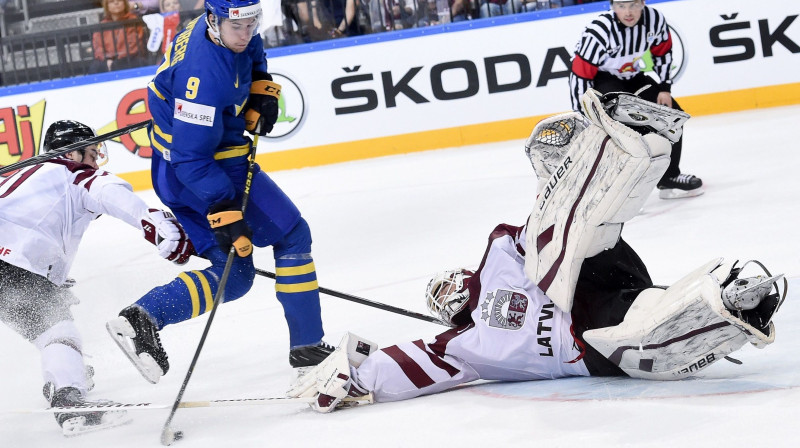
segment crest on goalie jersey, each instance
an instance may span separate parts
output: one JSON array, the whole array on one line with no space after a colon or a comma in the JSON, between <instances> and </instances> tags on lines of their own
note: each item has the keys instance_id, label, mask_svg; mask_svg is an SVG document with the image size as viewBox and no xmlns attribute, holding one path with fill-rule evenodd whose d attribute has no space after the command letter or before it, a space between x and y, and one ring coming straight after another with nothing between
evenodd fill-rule
<instances>
[{"instance_id":1,"label":"crest on goalie jersey","mask_svg":"<svg viewBox=\"0 0 800 448\"><path fill-rule=\"evenodd\" d=\"M527 297L522 293L499 289L494 293L488 293L482 304L482 319L487 322L490 327L500 328L510 330L519 330L524 324L529 301Z\"/></svg>"}]
</instances>

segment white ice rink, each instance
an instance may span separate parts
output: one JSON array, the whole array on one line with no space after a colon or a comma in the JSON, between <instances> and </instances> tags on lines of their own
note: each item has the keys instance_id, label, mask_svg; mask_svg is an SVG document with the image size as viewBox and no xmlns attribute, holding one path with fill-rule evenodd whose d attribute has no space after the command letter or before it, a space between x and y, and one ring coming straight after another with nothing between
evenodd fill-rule
<instances>
[{"instance_id":1,"label":"white ice rink","mask_svg":"<svg viewBox=\"0 0 800 448\"><path fill-rule=\"evenodd\" d=\"M300 404L179 410L172 425L186 434L176 447L475 447L501 446L536 447L798 446L800 403L800 231L797 125L800 121L800 106L694 118L686 124L682 169L703 178L707 194L687 200L663 201L652 195L641 214L626 225L622 236L641 254L656 284L669 284L713 257L755 259L790 278L789 296L776 318L777 340L762 351L749 346L734 354L744 365L720 361L692 380L671 383L589 378L507 384L482 384L404 402L372 405L321 415ZM534 200L535 177L519 140L504 143L420 153L272 174L296 202L311 226L320 286L425 313L423 292L430 274L445 268L478 266L489 234L497 223L523 224ZM98 386L89 396L125 402L173 403L206 321L205 316L163 329L161 339L170 357L171 371L155 386L142 378L109 338L103 324L149 289L172 279L181 269L161 259L132 227L104 216L90 226L72 271L81 303L73 309ZM196 400L280 396L293 375L288 364L288 331L270 279L258 277L250 294L219 309L184 400ZM45 408L37 349L0 324L0 447L156 447L168 410L133 410L131 425L69 439L64 438L50 414L17 414L13 411ZM335 344L347 330L387 346L400 341L433 337L443 327L323 295L322 302L327 341ZM274 269L270 248L255 251L256 267ZM141 194L151 204L158 203L152 190ZM192 261L190 269L206 267L201 261Z\"/></svg>"}]
</instances>

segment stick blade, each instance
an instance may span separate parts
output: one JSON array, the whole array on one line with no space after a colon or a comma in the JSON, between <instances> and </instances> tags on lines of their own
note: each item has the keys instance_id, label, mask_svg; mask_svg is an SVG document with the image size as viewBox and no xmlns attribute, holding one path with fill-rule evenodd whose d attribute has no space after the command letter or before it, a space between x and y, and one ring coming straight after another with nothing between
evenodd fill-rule
<instances>
[{"instance_id":1,"label":"stick blade","mask_svg":"<svg viewBox=\"0 0 800 448\"><path fill-rule=\"evenodd\" d=\"M176 441L183 439L183 431L173 431L170 427L166 427L162 430L161 437L161 444L165 446L169 446Z\"/></svg>"}]
</instances>

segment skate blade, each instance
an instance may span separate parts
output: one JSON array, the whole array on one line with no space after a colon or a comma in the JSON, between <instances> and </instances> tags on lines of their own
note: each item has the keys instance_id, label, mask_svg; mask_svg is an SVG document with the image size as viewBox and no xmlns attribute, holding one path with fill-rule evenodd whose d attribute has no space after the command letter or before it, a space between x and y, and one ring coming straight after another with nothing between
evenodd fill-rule
<instances>
[{"instance_id":1,"label":"skate blade","mask_svg":"<svg viewBox=\"0 0 800 448\"><path fill-rule=\"evenodd\" d=\"M64 421L62 425L62 432L65 437L73 437L89 433L121 426L128 424L132 422L132 418L128 416L126 412L122 411L116 411L114 412L107 412L102 415L101 422L95 425L86 425L86 416L77 416Z\"/></svg>"},{"instance_id":2,"label":"skate blade","mask_svg":"<svg viewBox=\"0 0 800 448\"><path fill-rule=\"evenodd\" d=\"M659 199L679 199L699 196L704 193L703 187L700 187L692 190L670 189L665 189L659 190Z\"/></svg>"},{"instance_id":3,"label":"skate blade","mask_svg":"<svg viewBox=\"0 0 800 448\"><path fill-rule=\"evenodd\" d=\"M163 372L158 364L151 355L144 353L137 355L133 347L131 337L135 336L135 332L125 318L118 318L107 322L106 327L111 337L117 345L145 379L152 384L157 384L163 374Z\"/></svg>"}]
</instances>

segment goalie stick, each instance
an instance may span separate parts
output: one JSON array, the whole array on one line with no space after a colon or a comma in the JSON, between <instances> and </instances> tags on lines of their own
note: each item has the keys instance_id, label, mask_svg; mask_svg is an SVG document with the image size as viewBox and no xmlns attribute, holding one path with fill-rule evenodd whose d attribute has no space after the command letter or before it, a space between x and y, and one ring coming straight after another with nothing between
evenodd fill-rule
<instances>
[{"instance_id":1,"label":"goalie stick","mask_svg":"<svg viewBox=\"0 0 800 448\"><path fill-rule=\"evenodd\" d=\"M238 407L243 406L260 406L294 404L307 404L314 401L315 397L260 397L256 398L222 399L180 402L178 408ZM60 407L54 407L43 409L5 411L4 413L25 414L55 413L62 412L90 412L124 410L149 410L168 409L174 405L170 403L152 403L148 402L134 403L111 403L95 403L87 405ZM359 397L346 397L342 400L345 406L355 406L369 404L374 402L372 393Z\"/></svg>"},{"instance_id":2,"label":"goalie stick","mask_svg":"<svg viewBox=\"0 0 800 448\"><path fill-rule=\"evenodd\" d=\"M63 155L89 145L95 144L121 136L142 128L149 124L151 120L146 120L111 132L67 145L57 150L37 155L7 166L0 168L0 175L29 166L38 164Z\"/></svg>"},{"instance_id":3,"label":"goalie stick","mask_svg":"<svg viewBox=\"0 0 800 448\"><path fill-rule=\"evenodd\" d=\"M447 323L443 322L435 317L396 307L386 304L369 300L367 299L333 290L319 286L318 288L320 293L343 299L368 306L380 309L394 313L450 327ZM276 274L268 271L256 268L256 274L276 280Z\"/></svg>"}]
</instances>

